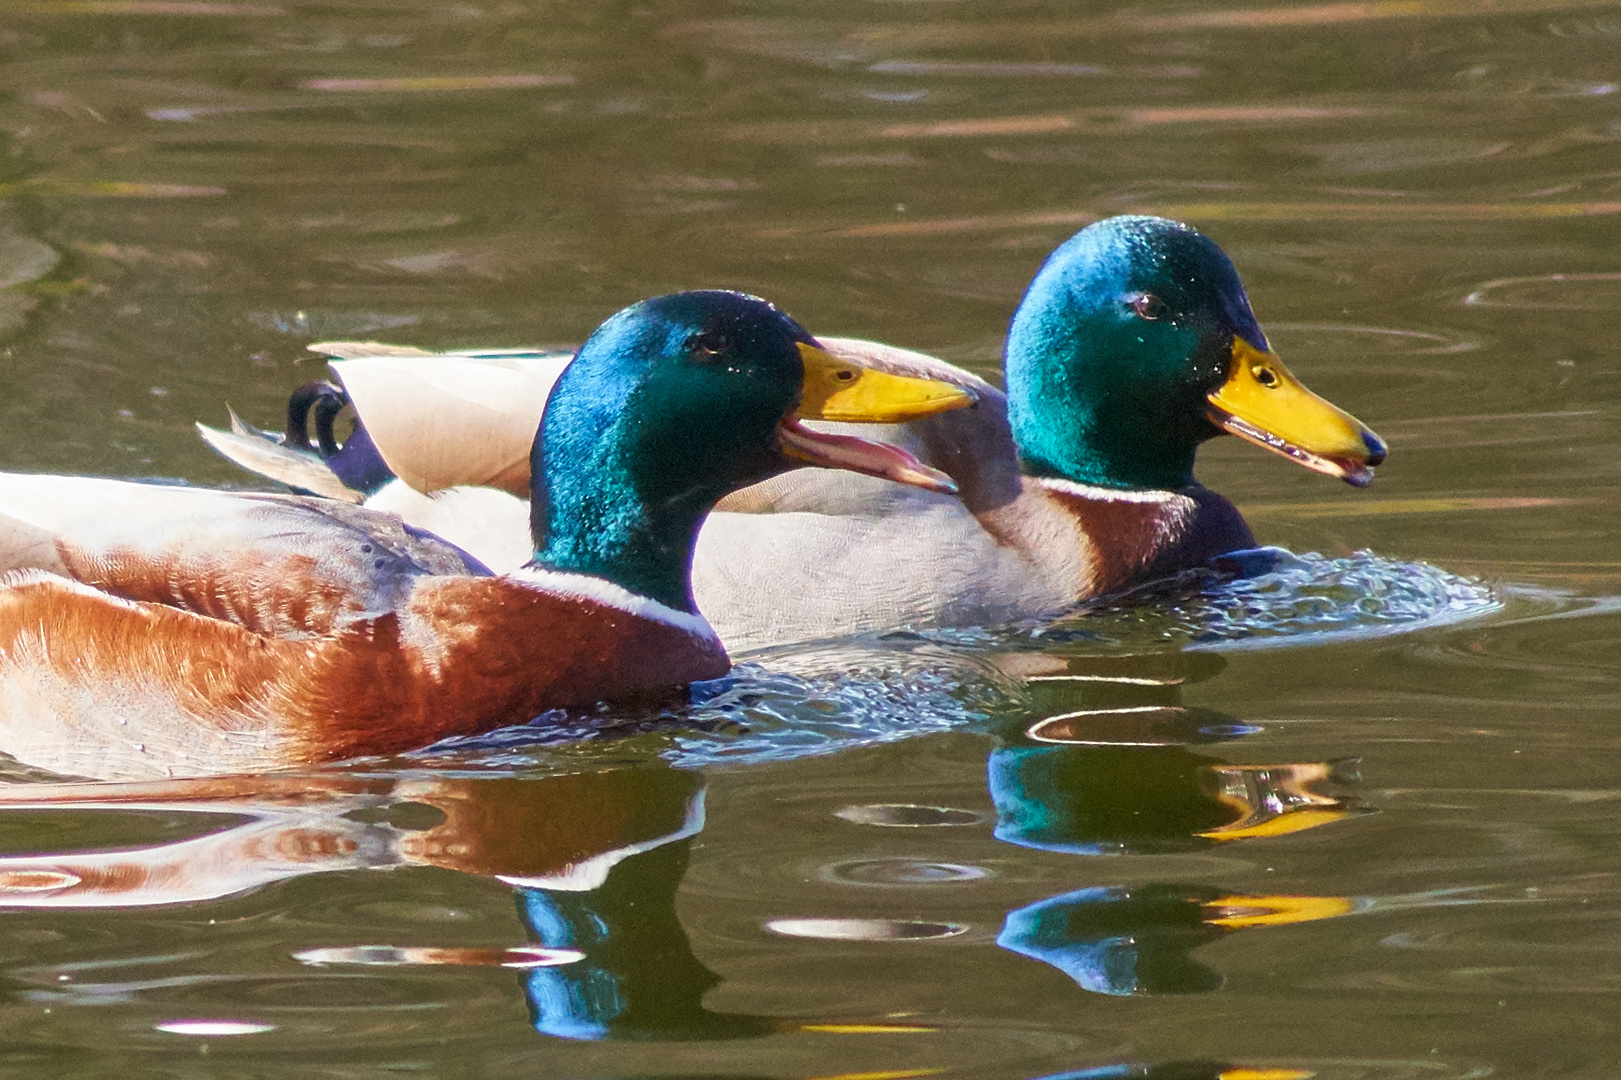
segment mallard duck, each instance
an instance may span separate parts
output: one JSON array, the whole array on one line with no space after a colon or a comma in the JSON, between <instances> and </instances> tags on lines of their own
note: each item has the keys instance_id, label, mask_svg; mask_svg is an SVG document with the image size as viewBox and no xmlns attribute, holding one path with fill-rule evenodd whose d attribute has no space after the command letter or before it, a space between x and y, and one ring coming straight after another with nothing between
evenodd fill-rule
<instances>
[{"instance_id":1,"label":"mallard duck","mask_svg":"<svg viewBox=\"0 0 1621 1080\"><path fill-rule=\"evenodd\" d=\"M1215 243L1187 225L1153 217L1124 215L1089 225L1053 252L1032 282L1013 318L1006 344L1006 395L969 373L922 354L853 339L820 338L833 353L871 368L954 383L978 397L976 408L932 417L885 434L955 479L961 498L810 470L791 472L726 498L704 526L693 567L694 595L732 650L828 635L906 627L986 625L1059 612L1098 595L1198 566L1256 543L1237 508L1193 478L1196 450L1207 439L1227 432L1358 487L1369 483L1386 445L1361 422L1307 390L1270 349L1231 261ZM539 353L433 355L368 343L334 343L313 347L342 357L332 366L360 421L346 449L378 476L402 478L375 490L371 500L503 567L524 557L527 513L513 493L524 483L522 433L536 425L559 358ZM240 424L236 433L203 431L225 455L269 475L348 498L365 497L318 467L319 455L271 447ZM275 452L316 479L254 459Z\"/></svg>"},{"instance_id":2,"label":"mallard duck","mask_svg":"<svg viewBox=\"0 0 1621 1080\"><path fill-rule=\"evenodd\" d=\"M657 692L727 672L728 653L694 604L687 573L699 524L717 498L799 464L857 469L946 492L953 482L897 448L806 430L799 417L894 421L971 403L960 388L862 370L829 357L798 324L764 301L727 291L657 297L618 312L594 332L557 381L531 460L532 557L499 576L459 549L390 515L320 499L222 492L63 476L0 475L0 600L0 747L18 760L59 772L105 778L245 771L403 750L532 718L545 710Z\"/></svg>"}]
</instances>

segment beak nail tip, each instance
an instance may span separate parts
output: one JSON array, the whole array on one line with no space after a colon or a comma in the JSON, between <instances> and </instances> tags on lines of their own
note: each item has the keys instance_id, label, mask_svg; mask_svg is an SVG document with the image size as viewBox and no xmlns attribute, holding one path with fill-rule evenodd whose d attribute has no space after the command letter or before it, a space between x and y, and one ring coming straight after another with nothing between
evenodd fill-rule
<instances>
[{"instance_id":1,"label":"beak nail tip","mask_svg":"<svg viewBox=\"0 0 1621 1080\"><path fill-rule=\"evenodd\" d=\"M1388 452L1387 445L1375 434L1365 431L1362 435L1362 441L1369 454L1368 466L1376 466L1384 462Z\"/></svg>"}]
</instances>

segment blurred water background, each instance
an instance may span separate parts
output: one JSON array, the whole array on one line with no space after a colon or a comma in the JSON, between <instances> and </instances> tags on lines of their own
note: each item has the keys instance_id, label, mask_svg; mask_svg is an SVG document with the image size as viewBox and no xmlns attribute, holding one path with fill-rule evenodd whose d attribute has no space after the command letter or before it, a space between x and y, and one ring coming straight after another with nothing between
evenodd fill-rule
<instances>
[{"instance_id":1,"label":"blurred water background","mask_svg":"<svg viewBox=\"0 0 1621 1080\"><path fill-rule=\"evenodd\" d=\"M0 1072L19 1075L904 1078L1610 1077L1621 1062L1621 543L1621 4L1584 0L1091 4L973 0L480 0L6 0L0 7L0 365L7 468L249 484L197 440L190 424L240 414L273 427L290 388L319 374L303 347L322 338L374 338L426 347L573 344L619 305L681 287L742 287L775 300L813 330L921 348L994 377L1007 318L1044 255L1077 227L1108 214L1151 211L1191 221L1232 254L1274 346L1312 387L1372 424L1393 448L1374 488L1358 492L1230 439L1205 447L1199 476L1237 501L1263 541L1300 554L1263 578L1191 577L1049 625L863 639L752 655L681 714L610 714L302 776L133 788L63 783L16 768L0 799Z\"/></svg>"}]
</instances>

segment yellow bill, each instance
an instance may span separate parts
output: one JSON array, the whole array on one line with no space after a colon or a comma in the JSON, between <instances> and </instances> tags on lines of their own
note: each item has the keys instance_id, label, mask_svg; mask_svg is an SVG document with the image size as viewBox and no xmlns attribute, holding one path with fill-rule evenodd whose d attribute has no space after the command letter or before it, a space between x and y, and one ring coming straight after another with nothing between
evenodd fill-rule
<instances>
[{"instance_id":1,"label":"yellow bill","mask_svg":"<svg viewBox=\"0 0 1621 1080\"><path fill-rule=\"evenodd\" d=\"M804 370L804 385L801 402L796 414L800 418L859 423L900 423L970 406L976 401L973 393L961 387L929 379L885 373L842 360L815 346L799 343Z\"/></svg>"},{"instance_id":2,"label":"yellow bill","mask_svg":"<svg viewBox=\"0 0 1621 1080\"><path fill-rule=\"evenodd\" d=\"M925 378L889 374L837 359L819 348L801 342L799 348L804 366L804 389L799 407L778 425L781 452L787 457L811 465L853 471L946 494L955 494L958 486L950 476L925 464L900 447L851 436L815 431L798 422L801 418L857 423L901 423L972 405L976 400L970 390Z\"/></svg>"},{"instance_id":3,"label":"yellow bill","mask_svg":"<svg viewBox=\"0 0 1621 1080\"><path fill-rule=\"evenodd\" d=\"M1258 349L1235 335L1227 380L1207 395L1209 419L1225 431L1284 456L1312 470L1335 476L1359 488L1373 482L1373 468L1386 459L1386 445L1369 427L1306 388L1284 366L1275 353Z\"/></svg>"}]
</instances>

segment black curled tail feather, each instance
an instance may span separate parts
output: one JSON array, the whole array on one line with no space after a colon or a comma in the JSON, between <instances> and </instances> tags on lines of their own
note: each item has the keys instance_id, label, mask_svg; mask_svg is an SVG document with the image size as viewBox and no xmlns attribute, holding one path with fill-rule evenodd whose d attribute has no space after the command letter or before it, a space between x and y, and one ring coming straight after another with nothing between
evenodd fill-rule
<instances>
[{"instance_id":1,"label":"black curled tail feather","mask_svg":"<svg viewBox=\"0 0 1621 1080\"><path fill-rule=\"evenodd\" d=\"M337 416L351 403L348 394L341 387L327 381L313 381L297 388L289 398L286 431L283 440L284 445L318 454L344 485L369 496L396 477L383 459L358 416L348 437L340 444L333 429ZM309 428L312 418L315 430L315 444L311 444Z\"/></svg>"},{"instance_id":2,"label":"black curled tail feather","mask_svg":"<svg viewBox=\"0 0 1621 1080\"><path fill-rule=\"evenodd\" d=\"M337 416L349 403L349 398L343 389L329 382L318 380L304 384L293 391L288 401L286 426L283 444L307 451L318 451L323 459L328 459L339 452L340 447L333 432L333 423ZM309 434L309 421L313 413L315 423L317 444L312 446Z\"/></svg>"}]
</instances>

